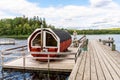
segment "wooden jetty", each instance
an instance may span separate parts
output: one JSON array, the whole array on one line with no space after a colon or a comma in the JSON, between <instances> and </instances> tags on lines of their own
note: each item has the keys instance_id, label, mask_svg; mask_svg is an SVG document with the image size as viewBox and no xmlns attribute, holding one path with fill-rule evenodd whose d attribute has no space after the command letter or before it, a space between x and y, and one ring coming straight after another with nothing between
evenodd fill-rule
<instances>
[{"instance_id":1,"label":"wooden jetty","mask_svg":"<svg viewBox=\"0 0 120 80\"><path fill-rule=\"evenodd\" d=\"M120 80L120 53L116 51L111 51L111 48L105 45L104 45L98 41L94 40L89 40L88 47L88 51L86 51L82 52L78 59L77 60L77 61L70 75L69 80Z\"/></svg>"},{"instance_id":2,"label":"wooden jetty","mask_svg":"<svg viewBox=\"0 0 120 80\"><path fill-rule=\"evenodd\" d=\"M0 39L0 45L14 45L15 44L15 40L13 39Z\"/></svg>"},{"instance_id":3,"label":"wooden jetty","mask_svg":"<svg viewBox=\"0 0 120 80\"><path fill-rule=\"evenodd\" d=\"M62 56L58 57L53 57L55 58L49 57L50 54L55 54L53 53L49 53L48 52L48 57L44 58L46 57L34 57L30 55L33 53L29 53L29 55L25 55L26 52L23 51L20 53L24 55L22 56L14 56L12 55L12 56L8 54L13 54L14 52L14 54L17 53L12 51L8 51L12 49L7 49L7 51L3 51L1 55L2 59L2 64L1 62L3 69L15 69L19 70L20 69L33 70L37 70L48 71L46 70L52 71L56 71L67 72L71 72L75 64L75 60L76 61L78 56L81 51L80 47L82 46L80 44L79 47L70 47L68 48L68 52L58 53ZM6 58L7 57L12 57L16 58L17 57L17 59L7 62L3 62L4 58ZM36 61L36 59L48 59L48 62L44 62ZM56 61L50 61L51 59L54 60ZM45 54L43 53L37 53L40 54Z\"/></svg>"},{"instance_id":4,"label":"wooden jetty","mask_svg":"<svg viewBox=\"0 0 120 80\"><path fill-rule=\"evenodd\" d=\"M64 56L60 57L53 57L55 58L49 57L35 57L31 56L32 53L28 55L24 56L26 55L22 56L8 56L4 54L4 56L2 55L4 58L7 57L18 57L18 59L15 59L15 60L4 63L2 63L3 69L17 69L17 70L21 69L32 70L36 70L47 71L49 68L49 71L58 71L67 72L71 72L73 67L74 67L75 63L75 54L77 50L77 48L74 48L72 47L68 49L68 52L64 53L59 53ZM38 60L38 61L35 59L46 59L50 60L47 62L42 62ZM49 59L55 59L52 61L50 61L51 60ZM42 54L44 53L40 53L38 54ZM21 53L24 54L24 52ZM7 52L10 53L12 52ZM53 52L52 54L54 54Z\"/></svg>"},{"instance_id":5,"label":"wooden jetty","mask_svg":"<svg viewBox=\"0 0 120 80\"><path fill-rule=\"evenodd\" d=\"M76 61L77 61L77 59L81 52L81 48L85 42L86 41L86 37L82 37L80 40L79 45L78 47L75 47L71 45L71 47L69 47L67 52L60 52L56 54L59 55L59 57L50 57L51 54L55 54L57 53L55 52L47 52L48 57L34 57L30 55L33 54L46 54L46 51L45 53L43 52L29 52L21 51L25 49L26 45L24 46L22 46L10 49L7 49L3 51L1 51L1 64L4 70L5 69L16 69L20 70L18 69L34 70L39 70L48 71L46 70L53 71L58 71L67 72L71 72L74 66ZM11 57L16 58L18 59L16 59L11 61L5 62L4 61L5 58L13 58ZM36 59L46 59L49 61L45 62L37 61ZM17 53L21 54L21 56L9 55L11 54L15 54ZM20 49L18 48L22 48L18 51L13 51L16 49ZM27 53L29 55L24 55Z\"/></svg>"}]
</instances>

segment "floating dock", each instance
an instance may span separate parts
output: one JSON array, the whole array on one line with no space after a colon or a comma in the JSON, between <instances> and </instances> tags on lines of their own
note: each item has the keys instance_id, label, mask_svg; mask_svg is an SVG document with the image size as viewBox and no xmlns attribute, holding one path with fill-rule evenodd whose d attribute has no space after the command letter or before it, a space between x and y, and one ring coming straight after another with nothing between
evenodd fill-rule
<instances>
[{"instance_id":1,"label":"floating dock","mask_svg":"<svg viewBox=\"0 0 120 80\"><path fill-rule=\"evenodd\" d=\"M30 54L26 56L23 56L19 57L21 56L16 56L4 55L4 59L6 57L17 57L19 58L11 61L6 62L2 62L3 69L19 69L17 70L21 69L32 70L36 70L47 71L49 68L49 71L56 71L67 72L71 72L75 64L75 58L76 60L75 56L78 50L78 48L76 47L70 47L69 49L68 47L68 52L63 53L59 53L61 54L64 55L59 57L53 58L50 59L54 59L56 60L43 62L37 60L35 59L40 57L34 57L30 55ZM12 52L8 52L8 54L10 53ZM41 58L43 58L42 56Z\"/></svg>"},{"instance_id":2,"label":"floating dock","mask_svg":"<svg viewBox=\"0 0 120 80\"><path fill-rule=\"evenodd\" d=\"M16 69L20 70L18 69L29 70L36 70L49 71L47 70L52 71L56 71L67 72L71 72L74 66L76 61L77 61L77 59L81 52L82 51L81 48L85 43L86 41L86 37L81 37L83 38L79 39L79 43L78 47L74 47L74 45L72 45L69 47L67 52L59 52L61 53L53 52L29 52L21 51L25 49L26 45L24 46L17 47L15 48L7 49L3 51L1 51L1 64L4 70L5 69ZM49 56L47 57L34 57L30 55L32 54L46 54ZM5 57L6 58L18 58L13 60L12 61L4 62ZM51 54L56 54L59 56L57 57L50 57ZM47 61L45 62L39 61L39 59L46 59ZM18 53L20 54L20 56L16 56L13 54L15 54ZM13 51L17 49L21 49L18 51ZM25 54L27 53L28 55Z\"/></svg>"},{"instance_id":3,"label":"floating dock","mask_svg":"<svg viewBox=\"0 0 120 80\"><path fill-rule=\"evenodd\" d=\"M0 45L14 45L15 44L15 40L13 39L0 39Z\"/></svg>"},{"instance_id":4,"label":"floating dock","mask_svg":"<svg viewBox=\"0 0 120 80\"><path fill-rule=\"evenodd\" d=\"M86 51L82 53L81 54L78 59L70 75L69 80L120 80L120 53L116 51L111 51L111 48L107 46L102 44L102 43L95 40L90 40L88 44L88 51Z\"/></svg>"},{"instance_id":5,"label":"floating dock","mask_svg":"<svg viewBox=\"0 0 120 80\"><path fill-rule=\"evenodd\" d=\"M72 54L61 57L63 58L62 60L59 56L57 60L50 61L48 64L48 62L44 62L38 61L34 58L37 58L30 55L25 56L21 58L8 62L4 63L3 66L4 69L19 69L34 70L38 70L47 71L49 69L51 71L58 71L67 72L71 72L75 64L75 59L74 61L75 57L75 54L77 50L77 48L72 48L72 47L67 50L70 51L66 53L72 53Z\"/></svg>"}]
</instances>

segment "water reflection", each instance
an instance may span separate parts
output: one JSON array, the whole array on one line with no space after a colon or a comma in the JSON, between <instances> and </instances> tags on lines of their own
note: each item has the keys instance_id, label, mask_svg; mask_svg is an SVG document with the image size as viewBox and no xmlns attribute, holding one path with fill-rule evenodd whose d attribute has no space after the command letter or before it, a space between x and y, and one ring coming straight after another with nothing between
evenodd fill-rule
<instances>
[{"instance_id":1,"label":"water reflection","mask_svg":"<svg viewBox=\"0 0 120 80\"><path fill-rule=\"evenodd\" d=\"M70 73L66 73L60 72L62 73L58 72L50 72L36 71L30 71L24 70L20 71L14 70L10 69L12 70L3 70L1 71L0 80L68 80L68 77Z\"/></svg>"}]
</instances>

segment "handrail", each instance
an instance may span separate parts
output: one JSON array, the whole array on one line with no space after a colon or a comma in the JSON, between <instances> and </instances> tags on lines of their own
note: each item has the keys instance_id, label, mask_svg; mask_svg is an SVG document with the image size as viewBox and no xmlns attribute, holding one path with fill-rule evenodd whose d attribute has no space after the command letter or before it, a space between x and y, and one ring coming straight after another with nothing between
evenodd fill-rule
<instances>
[{"instance_id":1,"label":"handrail","mask_svg":"<svg viewBox=\"0 0 120 80\"><path fill-rule=\"evenodd\" d=\"M76 58L67 58L55 57L48 57L50 58L46 57L34 57L30 56L32 57L25 56L23 57L27 58L36 59L48 59L53 60L51 59L58 60L68 59L71 60ZM11 57L16 58L20 58L24 56L21 56L3 56L2 54L2 57L6 57L11 58Z\"/></svg>"},{"instance_id":2,"label":"handrail","mask_svg":"<svg viewBox=\"0 0 120 80\"><path fill-rule=\"evenodd\" d=\"M84 35L77 41L82 41L82 39L86 38L86 35Z\"/></svg>"},{"instance_id":3,"label":"handrail","mask_svg":"<svg viewBox=\"0 0 120 80\"><path fill-rule=\"evenodd\" d=\"M15 49L27 47L27 45L25 45L23 46L16 47L14 48L6 49L5 51L15 50Z\"/></svg>"},{"instance_id":4,"label":"handrail","mask_svg":"<svg viewBox=\"0 0 120 80\"><path fill-rule=\"evenodd\" d=\"M24 52L23 51L19 51L19 53L23 54L22 53L28 53L28 54L46 54L47 55L47 54L57 54L57 55L74 55L76 52L73 52L71 53L71 52L25 52L25 51ZM15 54L18 53L18 52L13 52L13 51L2 51L2 52L5 52L4 55L9 55L9 52L10 54ZM46 54L46 53L48 53Z\"/></svg>"}]
</instances>

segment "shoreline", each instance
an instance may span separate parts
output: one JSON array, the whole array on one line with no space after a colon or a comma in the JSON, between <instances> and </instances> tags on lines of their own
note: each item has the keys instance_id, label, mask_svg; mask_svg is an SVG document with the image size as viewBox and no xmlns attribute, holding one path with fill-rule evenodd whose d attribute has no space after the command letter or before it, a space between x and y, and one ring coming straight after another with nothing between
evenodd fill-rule
<instances>
[{"instance_id":1,"label":"shoreline","mask_svg":"<svg viewBox=\"0 0 120 80\"><path fill-rule=\"evenodd\" d=\"M30 36L28 35L2 35L4 36L0 36L0 38L8 38L21 39L26 39Z\"/></svg>"},{"instance_id":2,"label":"shoreline","mask_svg":"<svg viewBox=\"0 0 120 80\"><path fill-rule=\"evenodd\" d=\"M4 35L0 36L0 38L8 38L21 39L26 39L30 36L28 35ZM77 34L80 35L120 35L120 34ZM71 35L72 35L72 34L71 33Z\"/></svg>"}]
</instances>

